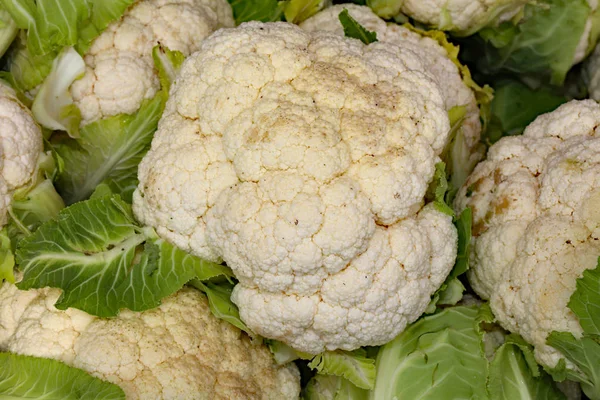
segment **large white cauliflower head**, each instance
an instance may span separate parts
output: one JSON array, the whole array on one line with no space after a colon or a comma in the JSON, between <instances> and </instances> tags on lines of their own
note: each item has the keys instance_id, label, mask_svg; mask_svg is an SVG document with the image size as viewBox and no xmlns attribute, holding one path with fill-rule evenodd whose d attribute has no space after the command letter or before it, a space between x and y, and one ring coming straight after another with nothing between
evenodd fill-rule
<instances>
[{"instance_id":1,"label":"large white cauliflower head","mask_svg":"<svg viewBox=\"0 0 600 400\"><path fill-rule=\"evenodd\" d=\"M564 331L579 335L582 331L577 319L567 305L576 285L576 281L585 269L594 268L600 255L600 127L600 107L594 100L568 102L553 112L540 116L527 128L522 136L504 138L490 148L487 160L479 164L458 194L455 205L458 210L470 206L473 211L473 230L471 266L468 276L473 289L484 299L491 298L491 307L499 322L510 331L518 333L535 346L536 359L543 365L554 367L560 358L560 353L544 343L550 331Z\"/></svg>"},{"instance_id":2,"label":"large white cauliflower head","mask_svg":"<svg viewBox=\"0 0 600 400\"><path fill-rule=\"evenodd\" d=\"M0 228L6 224L8 211L12 201L12 195L14 191L24 186L30 182L36 170L38 158L43 149L43 142L41 130L35 121L30 110L19 101L14 90L0 80Z\"/></svg>"},{"instance_id":3,"label":"large white cauliflower head","mask_svg":"<svg viewBox=\"0 0 600 400\"><path fill-rule=\"evenodd\" d=\"M118 385L124 390L128 399L211 399L260 399L269 400L298 399L300 390L299 373L293 364L280 367L275 365L271 354L265 346L252 343L248 337L228 323L217 319L211 314L205 296L194 289L184 289L165 299L158 308L140 313L123 310L117 318L109 319L96 318L76 309L58 310L53 306L60 294L61 290L48 288L36 290L21 291L11 284L5 283L0 288L0 350L20 354L56 359L86 371L92 375Z\"/></svg>"},{"instance_id":4,"label":"large white cauliflower head","mask_svg":"<svg viewBox=\"0 0 600 400\"><path fill-rule=\"evenodd\" d=\"M160 43L172 50L180 51L186 56L198 50L203 39L219 28L234 26L231 8L226 0L140 0L129 9L120 20L113 23L95 40L85 56L86 70L85 75L71 85L71 93L82 114L81 125L86 125L96 120L122 113L131 114L138 110L143 100L152 98L160 88L152 57L152 48Z\"/></svg>"},{"instance_id":5,"label":"large white cauliflower head","mask_svg":"<svg viewBox=\"0 0 600 400\"><path fill-rule=\"evenodd\" d=\"M424 196L449 135L449 124L441 91L412 45L405 47L388 43L366 44L326 32L309 33L289 23L251 23L217 32L203 42L201 50L185 60L150 150L139 166L140 185L134 195L134 212L140 221L155 228L160 235L193 254L215 261L225 260L240 281L232 295L245 323L260 335L280 340L304 352L318 353L326 349L349 349L388 342L419 316L452 267L456 254L457 234L450 217L424 204Z\"/></svg>"}]
</instances>

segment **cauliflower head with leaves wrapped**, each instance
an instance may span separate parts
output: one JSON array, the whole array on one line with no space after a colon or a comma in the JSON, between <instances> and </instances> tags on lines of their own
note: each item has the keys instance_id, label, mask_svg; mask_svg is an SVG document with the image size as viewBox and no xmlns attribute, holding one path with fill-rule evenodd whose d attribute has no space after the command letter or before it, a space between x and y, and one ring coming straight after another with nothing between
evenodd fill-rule
<instances>
[{"instance_id":1,"label":"cauliflower head with leaves wrapped","mask_svg":"<svg viewBox=\"0 0 600 400\"><path fill-rule=\"evenodd\" d=\"M581 335L582 329L576 316L567 306L570 298L576 288L576 281L586 269L594 268L600 255L600 134L600 106L592 100L568 102L553 112L541 116L529 125L522 136L504 138L490 148L486 161L479 164L458 194L455 205L458 210L469 206L473 211L473 233L470 271L467 275L473 288L483 299L491 299L492 310L501 325L508 330L519 334L534 346L537 361L548 367L555 367L562 356L558 351L545 343L551 331L570 332L577 336Z\"/></svg>"},{"instance_id":2,"label":"cauliflower head with leaves wrapped","mask_svg":"<svg viewBox=\"0 0 600 400\"><path fill-rule=\"evenodd\" d=\"M124 310L118 317L110 319L97 318L76 309L58 310L53 306L62 292L58 289L48 288L23 291L8 283L0 287L0 350L15 353L59 360L119 386L123 389L128 399L273 399L297 399L300 391L299 373L295 365L277 366L266 346L254 343L238 329L212 315L205 296L194 289L186 288L165 299L158 308L139 313Z\"/></svg>"},{"instance_id":3,"label":"cauliflower head with leaves wrapped","mask_svg":"<svg viewBox=\"0 0 600 400\"><path fill-rule=\"evenodd\" d=\"M449 121L441 88L426 70L428 65L413 47L380 42L368 44L327 32L307 32L289 23L251 23L218 31L203 42L201 49L184 62L149 152L138 168L140 183L134 195L133 210L140 221L155 228L158 234L185 250L213 261L225 260L240 281L231 295L248 327L263 336L285 342L298 350L314 354L325 350L350 349L387 342L423 313L436 289L442 284L455 262L457 233L451 217L424 203L440 155L449 140Z\"/></svg>"},{"instance_id":4,"label":"cauliflower head with leaves wrapped","mask_svg":"<svg viewBox=\"0 0 600 400\"><path fill-rule=\"evenodd\" d=\"M219 28L234 26L231 8L225 0L143 0L137 2L127 10L121 19L112 23L92 44L84 57L86 66L84 76L73 83L70 90L76 104L81 111L82 117L81 125L85 125L102 118L123 113L130 114L136 112L144 100L154 97L160 88L158 76L155 70L152 55L152 48L160 43L172 50L180 51L186 56L198 50L203 39Z\"/></svg>"}]
</instances>

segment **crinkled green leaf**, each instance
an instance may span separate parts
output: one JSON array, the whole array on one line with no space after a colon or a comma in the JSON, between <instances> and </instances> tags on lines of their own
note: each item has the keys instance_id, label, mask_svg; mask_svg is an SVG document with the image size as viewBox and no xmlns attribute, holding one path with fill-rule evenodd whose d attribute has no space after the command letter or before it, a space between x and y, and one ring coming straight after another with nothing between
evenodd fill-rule
<instances>
[{"instance_id":1,"label":"crinkled green leaf","mask_svg":"<svg viewBox=\"0 0 600 400\"><path fill-rule=\"evenodd\" d=\"M0 398L7 400L14 399L67 400L125 400L125 395L122 389L116 385L93 377L84 371L68 366L61 362L55 360L5 353L0 353Z\"/></svg>"},{"instance_id":2,"label":"crinkled green leaf","mask_svg":"<svg viewBox=\"0 0 600 400\"><path fill-rule=\"evenodd\" d=\"M571 297L568 306L577 316L580 324L586 334L591 335L596 335L600 338L600 258L596 269L589 269L584 271L582 277L577 280L576 290Z\"/></svg>"},{"instance_id":3,"label":"crinkled green leaf","mask_svg":"<svg viewBox=\"0 0 600 400\"><path fill-rule=\"evenodd\" d=\"M284 15L287 22L298 24L306 20L328 6L331 2L327 0L290 0L285 3Z\"/></svg>"},{"instance_id":4,"label":"crinkled green leaf","mask_svg":"<svg viewBox=\"0 0 600 400\"><path fill-rule=\"evenodd\" d=\"M75 47L78 52L83 55L95 38L112 22L119 19L135 0L35 0L0 0L19 28L26 30L26 39L22 38L22 47L11 56L10 68L21 90L28 91L39 85L50 72L52 61L64 47Z\"/></svg>"},{"instance_id":5,"label":"crinkled green leaf","mask_svg":"<svg viewBox=\"0 0 600 400\"><path fill-rule=\"evenodd\" d=\"M10 72L14 79L15 84L17 88L23 91L29 91L41 84L52 69L53 61L58 54L58 51L38 56L32 55L26 46L26 43L21 36L16 40L17 46L14 51L10 51L9 62L9 66Z\"/></svg>"},{"instance_id":6,"label":"crinkled green leaf","mask_svg":"<svg viewBox=\"0 0 600 400\"><path fill-rule=\"evenodd\" d=\"M574 62L576 49L584 33L586 23L591 14L591 9L586 0L539 0L528 4L525 8L523 16L517 23L510 21L505 22L496 27L490 27L480 31L480 35L483 40L482 44L479 40L472 51L472 58L476 61L479 72L491 74L503 71L518 74L545 75L549 77L554 84L561 85Z\"/></svg>"},{"instance_id":7,"label":"crinkled green leaf","mask_svg":"<svg viewBox=\"0 0 600 400\"><path fill-rule=\"evenodd\" d=\"M266 22L279 21L283 17L284 3L277 0L228 0L232 8L235 21L237 25L250 21L259 21Z\"/></svg>"},{"instance_id":8,"label":"crinkled green leaf","mask_svg":"<svg viewBox=\"0 0 600 400\"><path fill-rule=\"evenodd\" d=\"M315 375L308 383L304 390L304 400L364 400L368 399L368 391L357 387L347 380L341 377L330 375Z\"/></svg>"},{"instance_id":9,"label":"crinkled green leaf","mask_svg":"<svg viewBox=\"0 0 600 400\"><path fill-rule=\"evenodd\" d=\"M430 399L434 400L445 399L488 399L486 384L488 372L488 363L483 351L482 332L479 326L482 322L489 321L492 317L490 312L484 308L458 306L446 309L436 314L424 317L410 326L396 338L382 347L377 358L377 377L374 390L370 394L370 399Z\"/></svg>"},{"instance_id":10,"label":"crinkled green leaf","mask_svg":"<svg viewBox=\"0 0 600 400\"><path fill-rule=\"evenodd\" d=\"M471 236L471 219L472 217L470 208L466 208L461 213L454 221L458 235L458 249L456 262L453 268L443 284L434 294L425 312L427 314L434 313L439 305L456 305L462 298L465 289L458 277L466 272L469 267L469 256Z\"/></svg>"},{"instance_id":11,"label":"crinkled green leaf","mask_svg":"<svg viewBox=\"0 0 600 400\"><path fill-rule=\"evenodd\" d=\"M371 389L374 387L376 372L375 360L367 357L365 352L360 349L352 352L342 350L325 352L315 356L309 364L309 367L316 370L319 374L343 377L359 388L366 389Z\"/></svg>"},{"instance_id":12,"label":"crinkled green leaf","mask_svg":"<svg viewBox=\"0 0 600 400\"><path fill-rule=\"evenodd\" d=\"M75 204L61 211L57 220L45 223L32 235L21 242L17 252L17 262L24 275L23 280L18 285L20 289L40 288L48 286L60 288L64 290L56 305L57 309L77 308L93 315L108 317L117 315L120 309L125 308L135 311L143 311L158 306L163 298L175 292L192 279L206 280L218 276L225 276L231 274L228 268L193 256L160 239L151 228L141 227L135 222L129 205L116 196L98 198Z\"/></svg>"},{"instance_id":13,"label":"crinkled green leaf","mask_svg":"<svg viewBox=\"0 0 600 400\"><path fill-rule=\"evenodd\" d=\"M87 125L80 129L80 138L74 139L59 136L53 137L52 142L54 149L64 162L64 171L60 174L56 183L59 192L68 205L88 198L99 184L106 183L112 191L129 201L137 185L137 167L149 147L164 107L165 99L161 92L153 98L144 102L136 114L130 115L123 114L103 119Z\"/></svg>"},{"instance_id":14,"label":"crinkled green leaf","mask_svg":"<svg viewBox=\"0 0 600 400\"><path fill-rule=\"evenodd\" d=\"M8 49L16 37L18 33L18 28L16 22L12 18L6 9L3 7L0 1L0 57L2 57Z\"/></svg>"},{"instance_id":15,"label":"crinkled green leaf","mask_svg":"<svg viewBox=\"0 0 600 400\"><path fill-rule=\"evenodd\" d=\"M282 342L275 340L268 340L267 344L277 364L282 365L286 364L300 358L297 352L289 346Z\"/></svg>"},{"instance_id":16,"label":"crinkled green leaf","mask_svg":"<svg viewBox=\"0 0 600 400\"><path fill-rule=\"evenodd\" d=\"M350 15L347 9L344 9L338 16L340 22L343 28L345 36L348 37L360 40L365 44L369 44L378 41L376 32L373 32L366 29L357 21Z\"/></svg>"},{"instance_id":17,"label":"crinkled green leaf","mask_svg":"<svg viewBox=\"0 0 600 400\"><path fill-rule=\"evenodd\" d=\"M540 115L552 111L562 104L568 101L566 97L556 93L549 88L543 87L536 89L532 89L522 83L512 80L507 81L500 81L495 86L495 93L494 98L491 104L491 118L490 125L484 135L483 140L487 145L491 145L504 136L517 135L521 134L528 125Z\"/></svg>"},{"instance_id":18,"label":"crinkled green leaf","mask_svg":"<svg viewBox=\"0 0 600 400\"><path fill-rule=\"evenodd\" d=\"M64 203L62 199L55 189L53 182L57 169L57 165L51 153L47 152L41 154L38 160L34 176L27 186L21 188L14 192L9 214L10 218L7 227L9 235L14 249L22 239L28 236L44 223L57 217L58 213L64 208Z\"/></svg>"},{"instance_id":19,"label":"crinkled green leaf","mask_svg":"<svg viewBox=\"0 0 600 400\"><path fill-rule=\"evenodd\" d=\"M511 340L501 346L496 352L490 366L488 389L492 400L525 400L564 399L565 397L557 388L549 375L544 372L540 373L539 368L535 362L532 349L522 339L518 342Z\"/></svg>"},{"instance_id":20,"label":"crinkled green leaf","mask_svg":"<svg viewBox=\"0 0 600 400\"><path fill-rule=\"evenodd\" d=\"M71 47L66 47L54 60L51 71L39 88L32 105L32 111L35 118L38 123L48 129L65 131L72 137L79 137L79 126L81 119L81 111L74 105L70 90L71 84L85 74L85 63L82 57Z\"/></svg>"},{"instance_id":21,"label":"crinkled green leaf","mask_svg":"<svg viewBox=\"0 0 600 400\"><path fill-rule=\"evenodd\" d=\"M435 165L435 171L433 179L432 187L430 189L431 193L430 196L433 200L435 208L439 211L450 216L454 216L454 212L450 206L446 202L446 195L449 189L448 182L446 176L446 165L444 162L440 162Z\"/></svg>"},{"instance_id":22,"label":"crinkled green leaf","mask_svg":"<svg viewBox=\"0 0 600 400\"><path fill-rule=\"evenodd\" d=\"M9 237L8 232L6 228L0 230L0 286L5 280L11 283L15 282L14 272L13 272L15 264L11 241Z\"/></svg>"},{"instance_id":23,"label":"crinkled green leaf","mask_svg":"<svg viewBox=\"0 0 600 400\"><path fill-rule=\"evenodd\" d=\"M457 227L458 237L458 247L457 258L455 266L451 272L450 277L457 277L465 273L469 268L469 260L470 246L472 231L472 210L469 208L465 208L455 220L455 226Z\"/></svg>"},{"instance_id":24,"label":"crinkled green leaf","mask_svg":"<svg viewBox=\"0 0 600 400\"><path fill-rule=\"evenodd\" d=\"M33 55L40 55L59 50L66 46L80 46L85 47L96 37L112 22L120 18L129 6L133 4L136 0L35 0L0 0L20 28L28 30L27 35L28 48Z\"/></svg>"},{"instance_id":25,"label":"crinkled green leaf","mask_svg":"<svg viewBox=\"0 0 600 400\"><path fill-rule=\"evenodd\" d=\"M226 321L249 334L250 336L254 336L254 334L240 318L239 311L236 305L230 299L234 284L224 282L217 284L210 282L202 282L201 279L195 279L190 282L191 285L204 292L207 296L211 312L218 318Z\"/></svg>"},{"instance_id":26,"label":"crinkled green leaf","mask_svg":"<svg viewBox=\"0 0 600 400\"><path fill-rule=\"evenodd\" d=\"M550 371L555 378L559 377L563 379L566 378L580 382L583 391L590 399L595 400L600 399L600 344L596 338L585 336L579 339L575 338L571 333L565 332L552 332L547 339L547 344L557 349L570 361L577 366L580 372L567 369L564 362L560 363L553 371Z\"/></svg>"},{"instance_id":27,"label":"crinkled green leaf","mask_svg":"<svg viewBox=\"0 0 600 400\"><path fill-rule=\"evenodd\" d=\"M162 44L159 44L153 48L152 54L155 66L158 72L159 77L163 93L168 94L171 85L174 81L181 66L185 58L184 54L179 51L172 51Z\"/></svg>"}]
</instances>

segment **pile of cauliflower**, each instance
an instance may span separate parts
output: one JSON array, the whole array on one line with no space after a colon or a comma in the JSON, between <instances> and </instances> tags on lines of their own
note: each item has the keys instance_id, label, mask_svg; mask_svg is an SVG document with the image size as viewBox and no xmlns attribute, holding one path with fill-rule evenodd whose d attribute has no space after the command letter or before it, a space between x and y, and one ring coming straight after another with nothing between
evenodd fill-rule
<instances>
[{"instance_id":1,"label":"pile of cauliflower","mask_svg":"<svg viewBox=\"0 0 600 400\"><path fill-rule=\"evenodd\" d=\"M376 399L375 393L400 393L404 386L376 378L375 370L396 371L399 380L411 346L418 342L427 363L430 341L451 347L452 332L430 340L435 329L460 330L464 336L464 353L473 339L485 373L498 367L494 354L515 345L513 367L528 375L519 382L542 382L562 396L549 377L578 381L589 398L600 399L600 383L565 350L550 340L556 332L598 341L588 326L600 323L600 287L588 289L600 255L600 105L589 97L598 99L600 49L592 52L598 38L596 1L581 0L580 27L564 64L522 73L528 96L592 54L579 72L587 94L581 97L570 74L560 91L562 106L540 110L522 121L523 134L493 139L489 132L513 117L510 106L491 100L491 89L474 81L496 84L485 69L468 71L451 36L466 47L484 40L508 60L501 73L515 72L521 38L531 34L527 24L551 18L559 1L495 0L463 1L369 0L366 5L289 1L267 12L252 2L216 0L132 0L94 34L79 26L81 38L94 36L90 43L73 45L83 72L55 100L66 100L95 138L65 140L65 133L37 118L35 104L45 89L20 87L15 71L27 62L47 62L34 56L34 10L3 1L0 13L11 21L0 40L15 41L5 57L9 71L0 85L0 352L56 360L115 387L126 399L300 399ZM65 171L59 147L120 161L103 169L133 168L138 178L131 203L133 229L130 242L101 242L122 227L93 214L80 215L64 204L52 185ZM164 94L160 118L150 145L134 155L105 152L146 103ZM149 280L165 265L171 265L158 307L132 310L138 293L105 278L112 271ZM189 260L227 272L177 288L171 284ZM112 302L119 288L125 295L119 315L105 318L77 309L92 298ZM62 307L64 297L71 297L80 276L69 275L74 264L100 283L73 307ZM54 227L75 247L52 252L38 226ZM454 312L461 316L412 340L405 337ZM587 295L589 316L584 322L572 303L585 289L599 295ZM102 185L86 200L119 195L117 186ZM20 394L5 376L0 372L0 396ZM60 70L58 58L37 71L52 80ZM567 383L560 388L570 398L580 397L579 384ZM63 228L74 221L80 228L105 224L104 233ZM166 254L156 243L167 243L185 256ZM96 10L85 2L89 16L80 23L96 23ZM131 256L120 258L142 234L157 240L137 241ZM152 49L169 49L160 67ZM42 250L36 260L24 257L35 246ZM93 251L75 249L78 243L89 243ZM31 205L42 187L47 196ZM530 347L541 370L527 356ZM497 31L510 32L501 44ZM103 122L113 136L102 137ZM84 171L99 177L107 171Z\"/></svg>"}]
</instances>

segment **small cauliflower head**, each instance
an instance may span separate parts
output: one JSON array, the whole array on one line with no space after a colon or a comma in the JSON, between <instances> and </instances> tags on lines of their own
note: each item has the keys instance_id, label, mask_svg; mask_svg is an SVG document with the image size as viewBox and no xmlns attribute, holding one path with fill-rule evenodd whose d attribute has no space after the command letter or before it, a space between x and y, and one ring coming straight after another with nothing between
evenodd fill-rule
<instances>
[{"instance_id":1,"label":"small cauliflower head","mask_svg":"<svg viewBox=\"0 0 600 400\"><path fill-rule=\"evenodd\" d=\"M530 0L368 0L368 4L379 15L385 18L390 18L402 13L415 20L440 30L450 31L457 35L468 36L487 26L508 20L520 12Z\"/></svg>"},{"instance_id":2,"label":"small cauliflower head","mask_svg":"<svg viewBox=\"0 0 600 400\"><path fill-rule=\"evenodd\" d=\"M30 110L18 100L15 91L0 80L0 229L7 223L8 215L12 200L12 196L15 191L27 185L32 179L36 169L38 159L43 149L43 141L40 127L35 121Z\"/></svg>"},{"instance_id":3,"label":"small cauliflower head","mask_svg":"<svg viewBox=\"0 0 600 400\"><path fill-rule=\"evenodd\" d=\"M299 26L308 31L315 31L324 30L343 36L344 32L338 16L346 8L350 15L364 27L369 30L377 33L377 39L382 42L392 43L417 53L424 64L425 70L441 89L446 110L461 106L465 108L466 114L461 126L465 149L460 153L466 155L471 159L465 164L472 165L464 175L470 173L474 165L483 157L480 146L481 125L478 104L473 90L465 83L457 66L449 56L447 50L435 40L429 37L424 37L406 27L393 23L388 24L374 13L369 7L352 4L340 4L326 9L305 21Z\"/></svg>"},{"instance_id":4,"label":"small cauliflower head","mask_svg":"<svg viewBox=\"0 0 600 400\"><path fill-rule=\"evenodd\" d=\"M258 399L271 400L298 399L300 390L299 373L295 365L277 366L267 348L253 342L238 329L212 315L205 296L195 289L185 288L165 299L158 308L140 313L124 310L118 317L110 319L96 318L76 309L58 310L53 306L60 295L60 290L48 288L20 292L13 284L5 283L0 288L0 350L15 353L59 360L121 387L129 400L142 399L222 399Z\"/></svg>"},{"instance_id":5,"label":"small cauliflower head","mask_svg":"<svg viewBox=\"0 0 600 400\"><path fill-rule=\"evenodd\" d=\"M491 299L491 307L499 323L507 330L518 333L535 346L535 358L545 366L554 367L562 356L558 351L545 344L548 334L553 331L567 331L577 336L583 333L577 319L567 305L576 287L576 281L586 269L594 268L600 255L600 114L600 107L594 100L568 102L553 112L540 116L527 128L522 136L503 138L489 149L487 160L479 164L457 195L455 207L458 211L469 206L473 212L473 233L468 277L472 287L483 299Z\"/></svg>"},{"instance_id":6,"label":"small cauliflower head","mask_svg":"<svg viewBox=\"0 0 600 400\"><path fill-rule=\"evenodd\" d=\"M201 50L185 60L150 149L138 168L140 183L134 195L133 210L140 221L155 228L159 235L187 251L212 261L226 261L240 280L232 295L244 322L258 334L284 342L298 350L314 354L339 348L348 350L388 342L424 312L434 291L441 285L455 262L457 234L450 217L425 204L424 197L449 136L449 123L441 90L426 69L426 63L411 47L379 42L370 45L327 32L307 32L292 24L251 22L234 29L220 30L204 41Z\"/></svg>"},{"instance_id":7,"label":"small cauliflower head","mask_svg":"<svg viewBox=\"0 0 600 400\"><path fill-rule=\"evenodd\" d=\"M219 28L234 26L231 8L226 0L140 0L129 9L120 20L113 23L95 40L85 55L86 70L84 76L71 85L71 94L82 115L82 126L103 118L123 113L130 114L136 112L144 100L154 97L160 87L152 56L152 48L160 43L172 50L180 51L186 56L198 50L203 39Z\"/></svg>"}]
</instances>

